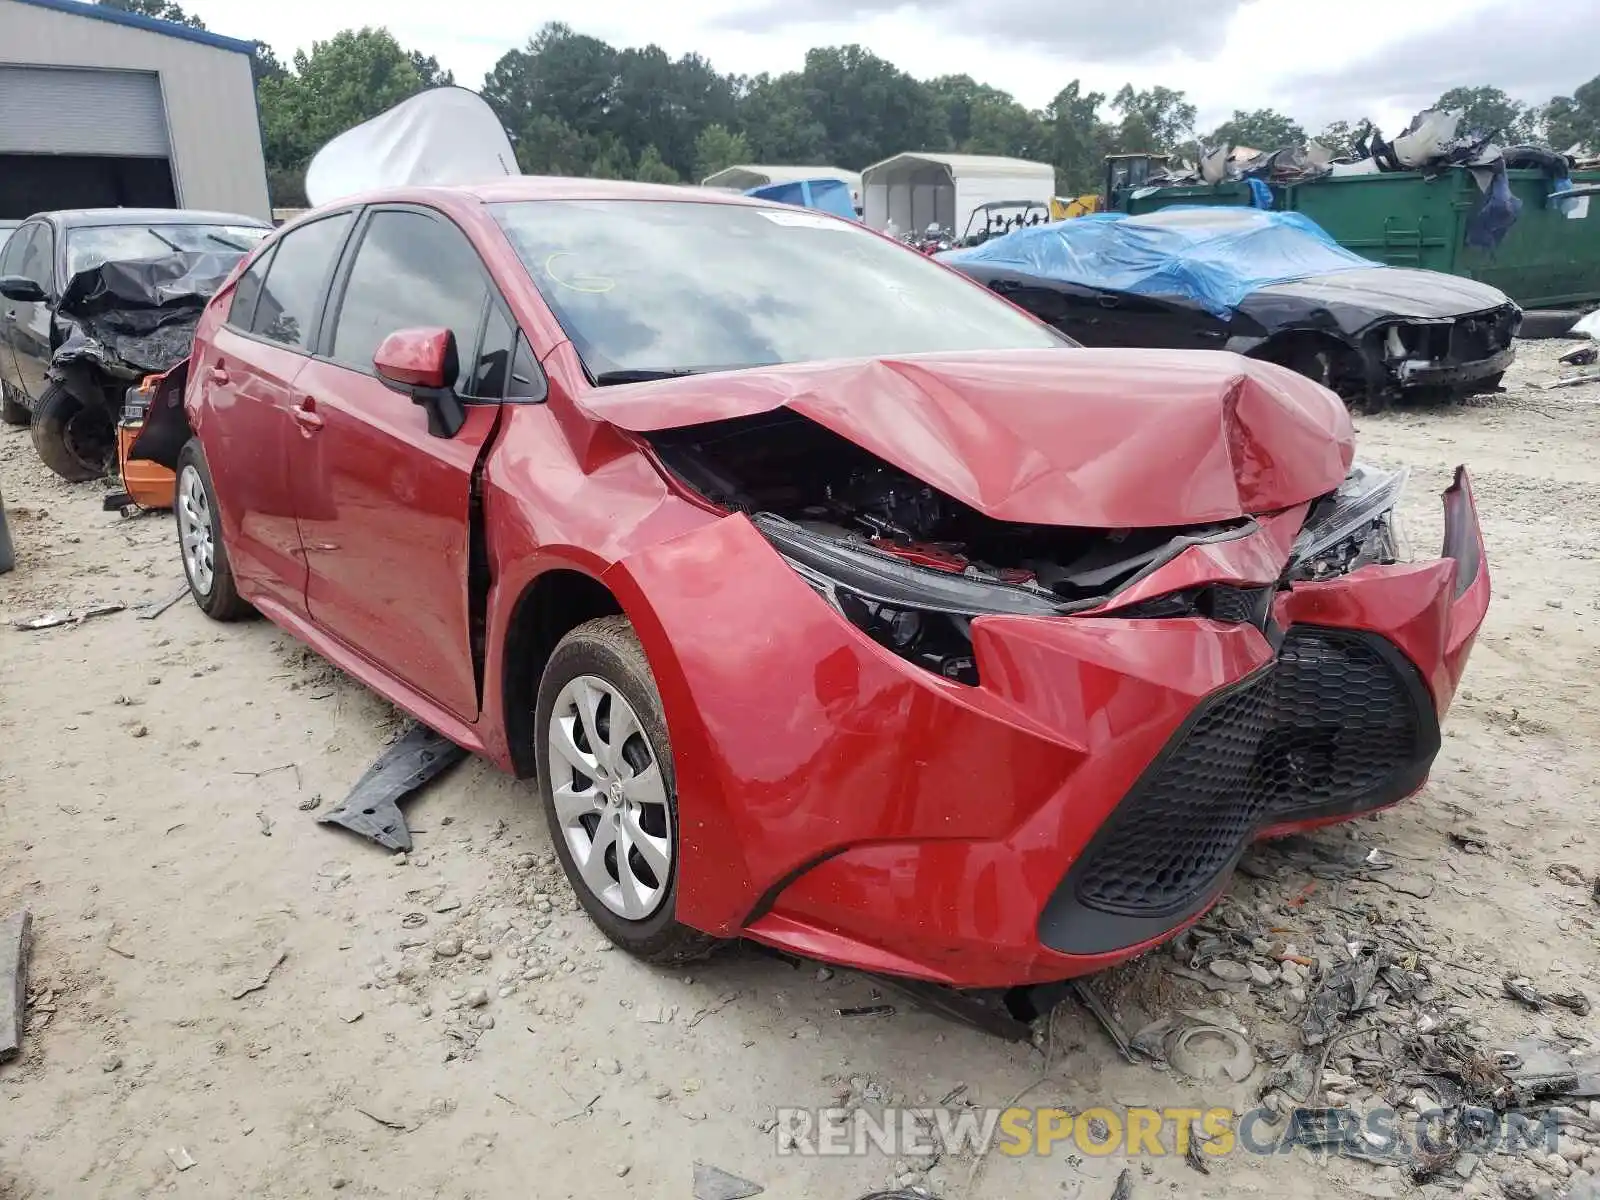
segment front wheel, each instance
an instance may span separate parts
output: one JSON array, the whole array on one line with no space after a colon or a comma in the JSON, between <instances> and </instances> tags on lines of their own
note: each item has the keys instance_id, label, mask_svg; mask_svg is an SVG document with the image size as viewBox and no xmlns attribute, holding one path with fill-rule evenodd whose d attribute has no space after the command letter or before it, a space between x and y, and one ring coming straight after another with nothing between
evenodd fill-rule
<instances>
[{"instance_id":1,"label":"front wheel","mask_svg":"<svg viewBox=\"0 0 1600 1200\"><path fill-rule=\"evenodd\" d=\"M570 632L556 647L539 686L535 727L538 785L556 853L579 900L591 919L611 941L645 961L667 965L703 957L715 945L712 939L675 920L679 843L675 783L670 743L658 693L646 658L629 621L619 615L588 621Z\"/></svg>"},{"instance_id":2,"label":"front wheel","mask_svg":"<svg viewBox=\"0 0 1600 1200\"><path fill-rule=\"evenodd\" d=\"M31 437L37 453L50 471L71 482L86 482L104 477L113 462L115 446L115 428L109 416L101 410L90 408L58 382L50 381L46 386L31 415Z\"/></svg>"},{"instance_id":3,"label":"front wheel","mask_svg":"<svg viewBox=\"0 0 1600 1200\"><path fill-rule=\"evenodd\" d=\"M253 609L238 594L221 533L221 522L213 483L199 439L190 439L178 456L174 510L184 570L192 597L206 615L217 621L234 621L249 615Z\"/></svg>"}]
</instances>

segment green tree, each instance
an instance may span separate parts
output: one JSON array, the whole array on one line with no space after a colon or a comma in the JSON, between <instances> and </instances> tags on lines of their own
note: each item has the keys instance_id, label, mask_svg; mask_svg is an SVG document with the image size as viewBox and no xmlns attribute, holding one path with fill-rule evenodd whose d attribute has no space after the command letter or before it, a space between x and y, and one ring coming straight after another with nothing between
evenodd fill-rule
<instances>
[{"instance_id":1,"label":"green tree","mask_svg":"<svg viewBox=\"0 0 1600 1200\"><path fill-rule=\"evenodd\" d=\"M1349 122L1341 120L1329 123L1313 140L1329 150L1337 157L1353 157L1356 153L1356 138L1369 126L1365 120L1353 128Z\"/></svg>"},{"instance_id":2,"label":"green tree","mask_svg":"<svg viewBox=\"0 0 1600 1200\"><path fill-rule=\"evenodd\" d=\"M276 73L257 71L257 92L270 185L275 179L274 203L283 206L299 198L288 194L314 153L330 139L434 84L451 82L451 74L440 69L436 60L403 50L387 30L365 28L340 32L326 42L314 42L309 51L296 52L292 70L284 71L274 56L269 60L279 68Z\"/></svg>"},{"instance_id":3,"label":"green tree","mask_svg":"<svg viewBox=\"0 0 1600 1200\"><path fill-rule=\"evenodd\" d=\"M748 146L744 135L732 132L722 124L711 124L702 129L696 137L694 179L702 180L730 166L748 161L750 157Z\"/></svg>"},{"instance_id":4,"label":"green tree","mask_svg":"<svg viewBox=\"0 0 1600 1200\"><path fill-rule=\"evenodd\" d=\"M1486 86L1474 88L1461 87L1448 90L1439 97L1433 107L1440 110L1464 110L1459 128L1461 132L1488 135L1508 144L1530 141L1536 136L1537 110L1512 98L1499 88Z\"/></svg>"},{"instance_id":5,"label":"green tree","mask_svg":"<svg viewBox=\"0 0 1600 1200\"><path fill-rule=\"evenodd\" d=\"M1235 110L1231 118L1212 132L1207 141L1211 145L1226 145L1271 151L1288 146L1300 145L1307 141L1305 131L1292 119L1271 109L1249 111Z\"/></svg>"},{"instance_id":6,"label":"green tree","mask_svg":"<svg viewBox=\"0 0 1600 1200\"><path fill-rule=\"evenodd\" d=\"M1125 85L1112 100L1112 108L1122 119L1117 138L1117 149L1123 153L1170 152L1191 139L1197 111L1182 92L1158 86L1145 91L1135 91L1131 85Z\"/></svg>"},{"instance_id":7,"label":"green tree","mask_svg":"<svg viewBox=\"0 0 1600 1200\"><path fill-rule=\"evenodd\" d=\"M95 0L99 5L117 10L174 22L196 29L204 30L207 26L199 16L186 13L184 9L172 0Z\"/></svg>"},{"instance_id":8,"label":"green tree","mask_svg":"<svg viewBox=\"0 0 1600 1200\"><path fill-rule=\"evenodd\" d=\"M823 128L826 140L822 150L827 163L857 170L896 153L909 150L943 149L948 139L943 113L932 100L927 88L910 75L858 45L815 48L808 51L799 82L799 93L812 121Z\"/></svg>"},{"instance_id":9,"label":"green tree","mask_svg":"<svg viewBox=\"0 0 1600 1200\"><path fill-rule=\"evenodd\" d=\"M1063 193L1075 194L1098 189L1103 174L1102 159L1112 148L1114 131L1098 114L1106 96L1098 92L1083 93L1080 81L1074 80L1054 96L1042 115L1049 159L1055 167L1057 189Z\"/></svg>"},{"instance_id":10,"label":"green tree","mask_svg":"<svg viewBox=\"0 0 1600 1200\"><path fill-rule=\"evenodd\" d=\"M641 182L667 184L675 184L681 181L677 172L663 160L659 152L654 145L648 145L639 157L634 173L634 178Z\"/></svg>"},{"instance_id":11,"label":"green tree","mask_svg":"<svg viewBox=\"0 0 1600 1200\"><path fill-rule=\"evenodd\" d=\"M1555 148L1563 151L1575 145L1592 152L1600 152L1600 75L1575 89L1571 97L1558 96L1552 99L1542 113L1549 143Z\"/></svg>"},{"instance_id":12,"label":"green tree","mask_svg":"<svg viewBox=\"0 0 1600 1200\"><path fill-rule=\"evenodd\" d=\"M924 85L944 112L944 121L951 149L966 153L1036 158L1047 152L1048 132L1042 114L1030 111L1007 92L977 82L968 75L940 77Z\"/></svg>"}]
</instances>

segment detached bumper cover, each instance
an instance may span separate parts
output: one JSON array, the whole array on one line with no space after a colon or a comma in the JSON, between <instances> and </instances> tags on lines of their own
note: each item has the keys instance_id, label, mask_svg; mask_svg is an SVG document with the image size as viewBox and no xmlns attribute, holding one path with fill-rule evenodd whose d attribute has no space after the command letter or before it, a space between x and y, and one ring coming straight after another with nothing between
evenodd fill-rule
<instances>
[{"instance_id":1,"label":"detached bumper cover","mask_svg":"<svg viewBox=\"0 0 1600 1200\"><path fill-rule=\"evenodd\" d=\"M1438 748L1438 732L1487 606L1489 583L1470 487L1463 471L1446 497L1446 558L1377 568L1277 592L1266 632L1249 623L1104 615L1058 618L980 617L971 625L981 687L939 680L869 641L818 598L743 517L730 517L623 561L609 578L640 633L662 694L677 770L680 837L678 917L694 926L860 967L970 988L1053 981L1104 968L1156 944L1197 917L1225 888L1233 866L1251 840L1374 810L1420 787ZM1272 583L1283 564L1283 538L1270 517L1259 536L1190 550L1140 585L1151 592L1213 580L1250 588Z\"/></svg>"}]
</instances>

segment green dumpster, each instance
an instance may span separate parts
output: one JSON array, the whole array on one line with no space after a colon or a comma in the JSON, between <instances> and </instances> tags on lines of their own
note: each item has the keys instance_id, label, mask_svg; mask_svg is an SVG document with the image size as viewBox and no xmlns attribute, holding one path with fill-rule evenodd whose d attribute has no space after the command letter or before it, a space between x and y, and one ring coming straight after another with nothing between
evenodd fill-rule
<instances>
[{"instance_id":1,"label":"green dumpster","mask_svg":"<svg viewBox=\"0 0 1600 1200\"><path fill-rule=\"evenodd\" d=\"M1471 173L1453 169L1431 179L1412 171L1332 178L1273 188L1275 209L1304 212L1344 246L1376 261L1461 275L1496 286L1525 308L1550 308L1600 301L1600 194L1567 201L1565 207L1550 203L1550 180L1540 170L1522 169L1507 172L1510 186L1523 205L1518 218L1499 247L1486 251L1465 245L1468 219L1483 201ZM1250 204L1249 186L1235 182L1215 186L1189 185L1155 189L1130 196L1125 209L1135 214L1179 204ZM1600 171L1574 172L1572 186L1578 192L1600 187Z\"/></svg>"}]
</instances>

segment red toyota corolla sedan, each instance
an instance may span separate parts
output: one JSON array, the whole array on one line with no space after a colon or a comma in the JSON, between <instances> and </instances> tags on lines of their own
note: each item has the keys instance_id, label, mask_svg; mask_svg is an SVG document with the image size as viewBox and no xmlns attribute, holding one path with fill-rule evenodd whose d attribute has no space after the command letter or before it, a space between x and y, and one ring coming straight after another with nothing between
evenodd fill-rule
<instances>
[{"instance_id":1,"label":"red toyota corolla sedan","mask_svg":"<svg viewBox=\"0 0 1600 1200\"><path fill-rule=\"evenodd\" d=\"M681 959L735 936L875 971L974 988L1059 980L1117 962L1169 936L1214 903L1252 839L1374 811L1423 784L1490 591L1481 537L1465 472L1447 493L1443 556L1407 561L1392 520L1403 477L1352 463L1352 425L1335 395L1287 370L1223 353L1084 350L958 274L857 225L815 213L696 190L519 178L481 187L399 190L319 211L269 237L214 300L200 325L185 401L192 435L179 460L177 524L194 599L221 621L256 609L426 724L538 786L557 852L585 909L612 941L654 962Z\"/></svg>"}]
</instances>

